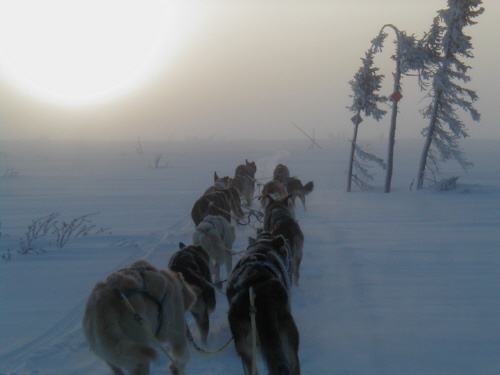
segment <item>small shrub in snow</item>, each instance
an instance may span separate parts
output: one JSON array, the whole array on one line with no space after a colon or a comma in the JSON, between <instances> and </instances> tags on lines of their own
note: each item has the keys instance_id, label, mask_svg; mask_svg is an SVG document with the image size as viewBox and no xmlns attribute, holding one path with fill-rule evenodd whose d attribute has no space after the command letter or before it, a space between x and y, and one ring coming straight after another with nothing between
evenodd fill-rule
<instances>
[{"instance_id":1,"label":"small shrub in snow","mask_svg":"<svg viewBox=\"0 0 500 375\"><path fill-rule=\"evenodd\" d=\"M6 260L10 260L11 258L11 256L10 249L7 249L7 252L3 253L2 255L2 259Z\"/></svg>"},{"instance_id":2,"label":"small shrub in snow","mask_svg":"<svg viewBox=\"0 0 500 375\"><path fill-rule=\"evenodd\" d=\"M96 225L88 218L99 213L86 214L76 218L68 222L64 221L60 222L56 220L60 213L52 213L48 215L33 221L26 231L24 238L20 238L20 248L17 253L24 254L32 253L37 254L43 253L46 251L44 247L38 244L36 240L51 235L55 235L55 243L58 248L62 248L67 244L70 239L88 235L90 233L99 233L104 232L107 228L101 228L96 231ZM48 241L48 245L51 246L52 242Z\"/></svg>"},{"instance_id":3,"label":"small shrub in snow","mask_svg":"<svg viewBox=\"0 0 500 375\"><path fill-rule=\"evenodd\" d=\"M160 162L163 157L163 155L159 153L155 153L154 156L154 162L152 167L150 164L150 168L156 168L154 169L161 168L167 168L169 164L169 162L164 163L166 164L161 165Z\"/></svg>"},{"instance_id":4,"label":"small shrub in snow","mask_svg":"<svg viewBox=\"0 0 500 375\"><path fill-rule=\"evenodd\" d=\"M446 191L455 190L457 187L457 181L459 177L457 176L453 176L453 177L442 179L439 183L437 189L439 191Z\"/></svg>"},{"instance_id":5,"label":"small shrub in snow","mask_svg":"<svg viewBox=\"0 0 500 375\"><path fill-rule=\"evenodd\" d=\"M25 234L25 237L20 239L20 248L17 253L24 254L33 253L37 254L45 252L44 249L35 245L34 240L47 235L55 226L57 222L55 219L59 214L57 213L52 213L36 220L33 220L31 225L29 225Z\"/></svg>"}]
</instances>

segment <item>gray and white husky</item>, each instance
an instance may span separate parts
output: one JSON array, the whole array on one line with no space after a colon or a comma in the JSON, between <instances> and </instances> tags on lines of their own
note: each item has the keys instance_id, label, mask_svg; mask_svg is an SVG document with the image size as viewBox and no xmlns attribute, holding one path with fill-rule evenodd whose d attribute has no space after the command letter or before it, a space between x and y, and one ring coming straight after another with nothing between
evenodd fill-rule
<instances>
[{"instance_id":1,"label":"gray and white husky","mask_svg":"<svg viewBox=\"0 0 500 375\"><path fill-rule=\"evenodd\" d=\"M201 245L208 254L211 260L211 268L214 275L214 280L216 284L220 284L221 280L220 273L220 266L225 263L227 276L230 274L232 267L232 248L235 238L235 230L224 217L217 215L207 215L196 228L193 234L192 239L194 245Z\"/></svg>"},{"instance_id":2,"label":"gray and white husky","mask_svg":"<svg viewBox=\"0 0 500 375\"><path fill-rule=\"evenodd\" d=\"M177 363L170 366L171 374L178 374L179 370L183 370L189 358L189 351L186 336L185 312L189 310L195 301L195 295L187 283L179 276L167 269L158 269L144 260L138 260L129 267L110 274L105 281L97 283L91 293L86 305L82 321L83 332L93 352L107 363L114 375L124 375L123 370L132 375L149 375L150 361L157 357L154 341L138 322L137 316L141 317L160 342L168 341L171 354ZM124 301L126 297L135 312L130 311Z\"/></svg>"},{"instance_id":3,"label":"gray and white husky","mask_svg":"<svg viewBox=\"0 0 500 375\"><path fill-rule=\"evenodd\" d=\"M241 358L245 374L250 375L252 371L253 348L252 343L252 324L249 310L255 311L255 317L257 341L270 375L300 375L300 365L298 357L299 339L299 333L291 313L290 304L290 283L289 272L285 263L288 256L288 251L285 239L281 236L272 236L267 233L260 233L256 240L251 239L244 257L235 265L227 286L226 293L229 304L228 320L234 340L236 351ZM251 292L255 296L253 307L250 301Z\"/></svg>"}]
</instances>

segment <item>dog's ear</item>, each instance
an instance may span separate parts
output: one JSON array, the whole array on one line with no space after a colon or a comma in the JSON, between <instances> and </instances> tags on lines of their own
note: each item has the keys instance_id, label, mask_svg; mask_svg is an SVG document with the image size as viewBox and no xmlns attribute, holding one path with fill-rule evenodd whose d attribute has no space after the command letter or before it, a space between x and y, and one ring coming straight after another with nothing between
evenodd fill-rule
<instances>
[{"instance_id":1,"label":"dog's ear","mask_svg":"<svg viewBox=\"0 0 500 375\"><path fill-rule=\"evenodd\" d=\"M186 247L186 246L183 242L179 242L179 249L182 249Z\"/></svg>"},{"instance_id":2,"label":"dog's ear","mask_svg":"<svg viewBox=\"0 0 500 375\"><path fill-rule=\"evenodd\" d=\"M218 176L216 170L214 173L214 183L218 180Z\"/></svg>"}]
</instances>

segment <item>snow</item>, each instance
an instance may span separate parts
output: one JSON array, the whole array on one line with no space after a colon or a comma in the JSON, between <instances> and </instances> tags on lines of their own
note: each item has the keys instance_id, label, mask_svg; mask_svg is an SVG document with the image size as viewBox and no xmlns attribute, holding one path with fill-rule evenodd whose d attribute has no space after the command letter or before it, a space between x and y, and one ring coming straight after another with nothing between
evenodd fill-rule
<instances>
[{"instance_id":1,"label":"snow","mask_svg":"<svg viewBox=\"0 0 500 375\"><path fill-rule=\"evenodd\" d=\"M383 171L377 172L374 191L345 193L349 142L332 140L319 142L323 149L308 149L308 143L296 141L227 141L143 142L144 155L137 154L135 143L41 141L0 143L0 173L9 170L17 173L0 179L0 255L11 259L0 259L0 375L109 374L107 366L90 352L79 327L84 305L94 283L141 257L163 268L181 241L189 244L194 226L189 216L193 203L213 181L213 173L233 176L235 167L246 159L257 162L257 177L266 182L277 163L285 163L304 183L313 180L316 188L307 198L307 212L299 205L295 211L305 236L300 286L292 288L292 311L300 333L300 357L302 374L386 374L497 374L500 367L500 175L498 142L469 140L463 145L475 166L467 175L451 163L445 165L447 176L460 175L457 190L442 193L432 188L409 191L417 170L422 141L397 141L392 194L382 193ZM88 214L94 228L89 235L71 238L63 248L55 246L55 235L49 234L36 240L36 244L47 251L41 254L19 254L20 242L32 221L56 212L59 223ZM233 374L244 373L232 343L223 352L209 356L191 349L191 357L186 374ZM212 317L208 348L217 349L229 339L226 298L217 292L217 307ZM244 250L248 235L254 235L253 226L237 226L234 250ZM152 365L152 374L168 374L165 357ZM369 147L380 156L385 153L386 141L376 140ZM152 168L155 153L162 153L167 168ZM187 315L189 325L198 339L192 318ZM266 373L259 358L260 374Z\"/></svg>"}]
</instances>

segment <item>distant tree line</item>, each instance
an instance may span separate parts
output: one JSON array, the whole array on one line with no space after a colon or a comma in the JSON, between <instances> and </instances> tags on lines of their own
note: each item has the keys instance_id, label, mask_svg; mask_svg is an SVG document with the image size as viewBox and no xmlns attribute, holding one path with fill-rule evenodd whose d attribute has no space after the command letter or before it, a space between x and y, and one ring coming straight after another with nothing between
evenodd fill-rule
<instances>
[{"instance_id":1,"label":"distant tree line","mask_svg":"<svg viewBox=\"0 0 500 375\"><path fill-rule=\"evenodd\" d=\"M370 171L374 163L386 170L385 192L390 192L392 178L398 107L398 103L402 97L402 76L417 76L420 89L426 93L429 103L421 112L422 116L430 122L421 132L425 140L418 169L416 189L422 189L429 174L435 175L439 173L439 163L454 159L466 170L472 166L459 144L460 139L468 137L466 126L457 113L458 108L469 113L473 121L480 121L480 115L473 105L478 98L477 93L458 84L471 81L468 73L469 67L460 59L473 57L471 37L464 34L463 29L476 23L474 19L484 12L481 0L447 0L448 8L438 11L429 30L420 40L391 24L384 25L377 36L371 42L371 46L362 59L362 64L350 82L352 93L352 104L348 109L355 114L351 119L354 125L354 133L352 138L349 162L347 191L351 192L353 185L362 189L369 188L373 175ZM363 120L362 115L380 121L387 112L380 108L380 104L392 102L387 161L363 150L358 141L359 126ZM383 50L388 31L394 31L396 51L392 57L397 64L393 74L394 82L392 95L384 96L379 94L384 76L374 64L376 54Z\"/></svg>"}]
</instances>

